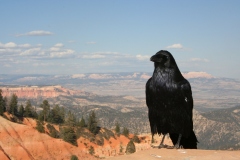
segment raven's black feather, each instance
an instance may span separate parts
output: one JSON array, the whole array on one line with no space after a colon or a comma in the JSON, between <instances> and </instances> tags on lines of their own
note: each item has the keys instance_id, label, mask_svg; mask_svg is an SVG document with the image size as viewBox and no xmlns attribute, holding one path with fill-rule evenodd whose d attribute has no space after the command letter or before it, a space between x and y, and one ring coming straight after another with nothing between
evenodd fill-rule
<instances>
[{"instance_id":1,"label":"raven's black feather","mask_svg":"<svg viewBox=\"0 0 240 160\"><path fill-rule=\"evenodd\" d=\"M165 134L169 133L172 140L174 144L178 141L174 138L181 133L183 137L179 144L186 148L197 148L197 139L193 131L192 111L193 107L193 101L191 88L190 84L182 75L172 55L167 51L161 50L151 57L151 61L155 62L154 63L154 71L152 77L147 81L146 86L146 103L148 107L148 113L151 130L152 134ZM191 143L186 143L191 140ZM194 143L196 145L190 145Z\"/></svg>"}]
</instances>

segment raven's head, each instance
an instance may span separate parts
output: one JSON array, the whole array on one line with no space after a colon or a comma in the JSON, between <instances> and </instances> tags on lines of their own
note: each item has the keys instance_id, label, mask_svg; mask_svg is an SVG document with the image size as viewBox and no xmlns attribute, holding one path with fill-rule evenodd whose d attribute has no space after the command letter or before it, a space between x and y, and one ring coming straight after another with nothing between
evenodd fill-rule
<instances>
[{"instance_id":1,"label":"raven's head","mask_svg":"<svg viewBox=\"0 0 240 160\"><path fill-rule=\"evenodd\" d=\"M174 58L171 53L165 50L161 50L151 57L150 60L154 62L154 64L155 68L154 73L159 73L160 71L162 76L163 75L162 73L164 72L171 73L170 75L169 73L167 77L171 75L171 76L176 82L180 81L184 78L181 73L176 63Z\"/></svg>"},{"instance_id":2,"label":"raven's head","mask_svg":"<svg viewBox=\"0 0 240 160\"><path fill-rule=\"evenodd\" d=\"M162 50L158 52L149 59L153 62L154 62L155 67L166 68L172 68L176 66L176 63L173 57L170 52L169 52L165 50Z\"/></svg>"}]
</instances>

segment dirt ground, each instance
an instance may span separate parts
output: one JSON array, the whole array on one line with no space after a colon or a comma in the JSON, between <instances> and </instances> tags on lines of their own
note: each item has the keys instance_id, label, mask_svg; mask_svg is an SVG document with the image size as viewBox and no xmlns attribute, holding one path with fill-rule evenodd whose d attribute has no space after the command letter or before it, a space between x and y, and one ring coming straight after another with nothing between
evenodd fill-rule
<instances>
[{"instance_id":1,"label":"dirt ground","mask_svg":"<svg viewBox=\"0 0 240 160\"><path fill-rule=\"evenodd\" d=\"M205 150L177 149L164 149L150 148L152 149L144 150L140 151L133 154L106 158L108 160L158 160L156 159L163 160L239 160L240 158L240 151L232 151L212 150Z\"/></svg>"}]
</instances>

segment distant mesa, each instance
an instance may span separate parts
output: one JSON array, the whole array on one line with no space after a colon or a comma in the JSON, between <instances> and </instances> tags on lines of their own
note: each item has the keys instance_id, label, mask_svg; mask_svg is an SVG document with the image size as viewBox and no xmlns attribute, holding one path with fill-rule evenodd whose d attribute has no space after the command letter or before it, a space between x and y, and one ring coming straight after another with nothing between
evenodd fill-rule
<instances>
[{"instance_id":1,"label":"distant mesa","mask_svg":"<svg viewBox=\"0 0 240 160\"><path fill-rule=\"evenodd\" d=\"M113 77L109 74L90 74L88 78L93 79L110 79Z\"/></svg>"},{"instance_id":2,"label":"distant mesa","mask_svg":"<svg viewBox=\"0 0 240 160\"><path fill-rule=\"evenodd\" d=\"M145 73L141 75L141 79L148 79L152 76L150 76Z\"/></svg>"},{"instance_id":3,"label":"distant mesa","mask_svg":"<svg viewBox=\"0 0 240 160\"><path fill-rule=\"evenodd\" d=\"M209 79L214 78L213 76L205 72L185 72L187 73L182 73L183 76L188 79L197 78L205 78ZM147 75L149 74L143 73L140 78L143 79L148 79L152 76Z\"/></svg>"},{"instance_id":4,"label":"distant mesa","mask_svg":"<svg viewBox=\"0 0 240 160\"><path fill-rule=\"evenodd\" d=\"M146 80L150 78L151 77L151 73L139 73L135 72L128 75L109 74L88 74L90 75L82 74L75 74L71 76L71 78L86 79L93 79L97 80L109 79L119 79L117 78L124 79L136 79L134 78L146 79ZM195 78L208 78L206 79L216 78L211 75L205 72L184 72L186 73L182 73L184 77L188 79Z\"/></svg>"},{"instance_id":5,"label":"distant mesa","mask_svg":"<svg viewBox=\"0 0 240 160\"><path fill-rule=\"evenodd\" d=\"M62 86L58 85L54 86L45 86L41 87L37 86L26 86L10 87L12 86L6 87L2 87L2 95L5 96L9 97L13 94L15 94L20 98L34 98L43 97L50 98L57 97L61 95L72 95L77 93L81 93L81 91L77 91L64 88Z\"/></svg>"},{"instance_id":6,"label":"distant mesa","mask_svg":"<svg viewBox=\"0 0 240 160\"><path fill-rule=\"evenodd\" d=\"M26 76L28 77L24 77L17 80L19 82L29 81L40 80L41 78L42 77L38 77Z\"/></svg>"},{"instance_id":7,"label":"distant mesa","mask_svg":"<svg viewBox=\"0 0 240 160\"><path fill-rule=\"evenodd\" d=\"M213 76L205 72L188 72L186 73L182 73L184 77L188 79L195 78L205 78L209 79L214 78Z\"/></svg>"},{"instance_id":8,"label":"distant mesa","mask_svg":"<svg viewBox=\"0 0 240 160\"><path fill-rule=\"evenodd\" d=\"M87 76L84 74L74 74L74 76L73 74L71 78L75 78L73 79L77 78L81 78L79 79L84 78Z\"/></svg>"}]
</instances>

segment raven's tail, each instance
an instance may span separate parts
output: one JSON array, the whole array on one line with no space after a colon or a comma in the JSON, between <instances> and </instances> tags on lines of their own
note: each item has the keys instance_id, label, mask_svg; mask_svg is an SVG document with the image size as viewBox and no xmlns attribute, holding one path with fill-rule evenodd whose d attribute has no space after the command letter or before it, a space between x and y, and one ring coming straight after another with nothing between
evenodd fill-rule
<instances>
[{"instance_id":1,"label":"raven's tail","mask_svg":"<svg viewBox=\"0 0 240 160\"><path fill-rule=\"evenodd\" d=\"M183 136L182 137L180 142L180 146L181 146L185 149L197 149L197 145L198 141L194 132L193 130L187 138ZM180 134L174 134L176 133L172 134L171 133L169 134L173 144L175 145L177 142L179 135Z\"/></svg>"}]
</instances>

